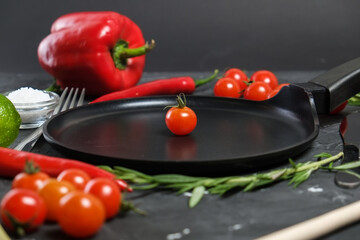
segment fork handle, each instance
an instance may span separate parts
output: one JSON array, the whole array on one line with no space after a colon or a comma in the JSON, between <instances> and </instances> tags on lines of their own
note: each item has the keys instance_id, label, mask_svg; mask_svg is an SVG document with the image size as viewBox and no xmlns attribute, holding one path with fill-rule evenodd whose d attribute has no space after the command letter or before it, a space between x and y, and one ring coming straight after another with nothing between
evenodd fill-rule
<instances>
[{"instance_id":1,"label":"fork handle","mask_svg":"<svg viewBox=\"0 0 360 240\"><path fill-rule=\"evenodd\" d=\"M34 146L40 136L42 135L43 131L43 126L41 126L38 128L25 138L17 145L13 148L16 150L22 151L25 147L26 146L30 144L31 148L30 149Z\"/></svg>"}]
</instances>

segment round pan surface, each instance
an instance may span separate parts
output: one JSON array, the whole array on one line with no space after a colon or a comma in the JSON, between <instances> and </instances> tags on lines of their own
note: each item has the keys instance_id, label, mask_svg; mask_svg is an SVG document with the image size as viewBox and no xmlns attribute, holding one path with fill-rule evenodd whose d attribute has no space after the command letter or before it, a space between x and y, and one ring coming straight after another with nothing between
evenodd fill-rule
<instances>
[{"instance_id":1,"label":"round pan surface","mask_svg":"<svg viewBox=\"0 0 360 240\"><path fill-rule=\"evenodd\" d=\"M187 96L187 105L197 113L198 123L194 131L186 136L176 136L169 131L165 124L165 106L176 105L176 96L170 96L138 98L97 103L84 106L64 112L51 118L44 126L44 138L65 153L84 161L111 166L118 165L130 167L149 172L173 172L198 174L237 170L242 171L252 170L275 165L305 150L317 135L318 131L313 114L313 110L308 97L302 90L288 90L280 92L279 96L265 102L255 102L243 100L200 96ZM296 91L303 99L296 99L296 109L287 109L291 104L287 96L293 96Z\"/></svg>"}]
</instances>

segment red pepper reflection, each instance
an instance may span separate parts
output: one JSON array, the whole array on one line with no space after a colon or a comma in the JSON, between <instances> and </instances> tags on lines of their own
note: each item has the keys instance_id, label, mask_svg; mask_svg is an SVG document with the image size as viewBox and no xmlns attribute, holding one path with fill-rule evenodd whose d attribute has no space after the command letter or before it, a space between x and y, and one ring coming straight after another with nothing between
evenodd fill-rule
<instances>
[{"instance_id":1,"label":"red pepper reflection","mask_svg":"<svg viewBox=\"0 0 360 240\"><path fill-rule=\"evenodd\" d=\"M346 116L342 121L340 127L340 133L343 137L344 136L347 130L348 126L348 122Z\"/></svg>"}]
</instances>

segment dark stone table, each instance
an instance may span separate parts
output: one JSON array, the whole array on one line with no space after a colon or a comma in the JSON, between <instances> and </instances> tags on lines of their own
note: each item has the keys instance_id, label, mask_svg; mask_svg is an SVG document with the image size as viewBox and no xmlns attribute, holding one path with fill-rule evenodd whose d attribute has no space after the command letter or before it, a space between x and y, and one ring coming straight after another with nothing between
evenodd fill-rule
<instances>
[{"instance_id":1,"label":"dark stone table","mask_svg":"<svg viewBox=\"0 0 360 240\"><path fill-rule=\"evenodd\" d=\"M161 240L190 239L222 240L241 239L253 239L311 218L356 201L360 198L360 189L343 189L336 186L334 182L334 174L323 171L317 171L305 182L296 188L289 186L287 182L280 182L274 185L252 192L244 192L238 191L224 197L207 194L197 207L192 209L188 208L187 203L189 198L187 194L179 195L171 191L158 190L150 191L137 191L126 195L126 198L148 213L148 216L141 216L132 212L121 214L117 217L107 222L97 234L90 239L111 239L124 240L147 239ZM319 116L321 126L319 135L310 148L293 160L298 162L314 160L313 156L324 151L335 155L342 150L342 142L338 132L340 122L345 115L360 109L348 106L340 115ZM1 73L0 78L0 93L26 86L44 89L52 83L52 78L45 74L13 74ZM25 239L69 239L56 224L45 224L39 231L29 235ZM320 73L318 72L276 72L280 82L306 82ZM194 78L208 76L211 72L174 72L170 73L160 72L158 73L145 73L141 82L146 82L158 78L165 78L171 76L192 75ZM360 232L360 224L355 224L324 237L323 239L355 239ZM54 156L65 156L47 143L44 138L40 138L33 152ZM11 179L0 179L0 194L1 198L10 188ZM195 94L202 95L212 95L212 88L214 83L198 88ZM29 134L33 130L21 130L15 144ZM288 167L287 163L280 167Z\"/></svg>"}]
</instances>

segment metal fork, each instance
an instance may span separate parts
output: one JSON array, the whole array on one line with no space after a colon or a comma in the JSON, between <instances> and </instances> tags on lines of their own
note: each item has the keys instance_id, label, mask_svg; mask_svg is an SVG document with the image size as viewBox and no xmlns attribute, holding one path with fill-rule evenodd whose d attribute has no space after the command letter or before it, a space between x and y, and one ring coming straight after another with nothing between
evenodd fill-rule
<instances>
[{"instance_id":1,"label":"metal fork","mask_svg":"<svg viewBox=\"0 0 360 240\"><path fill-rule=\"evenodd\" d=\"M82 89L79 99L77 101L79 89L77 87L76 89L72 88L70 90L66 87L60 97L59 103L58 105L54 110L53 115L55 115L59 113L60 112L82 105L84 101L85 93L85 89ZM41 126L38 128L32 133L22 140L19 144L14 147L15 150L24 150L29 151L33 148L37 141L39 139L43 132L43 126Z\"/></svg>"}]
</instances>

